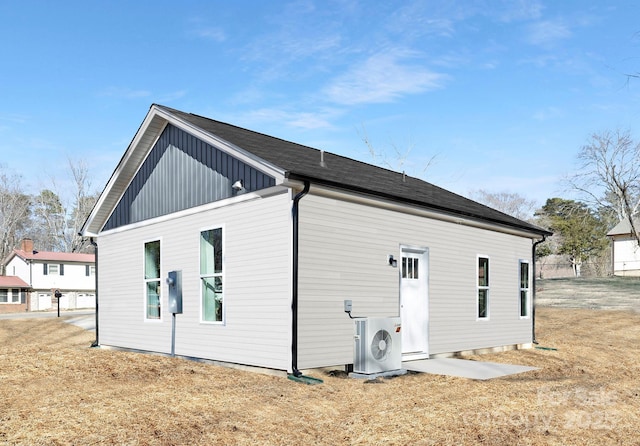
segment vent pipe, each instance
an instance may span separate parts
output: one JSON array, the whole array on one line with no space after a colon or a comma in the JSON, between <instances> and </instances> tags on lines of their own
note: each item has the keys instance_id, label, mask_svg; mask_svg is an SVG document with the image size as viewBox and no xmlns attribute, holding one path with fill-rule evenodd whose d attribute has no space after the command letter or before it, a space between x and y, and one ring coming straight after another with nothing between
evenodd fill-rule
<instances>
[{"instance_id":1,"label":"vent pipe","mask_svg":"<svg viewBox=\"0 0 640 446\"><path fill-rule=\"evenodd\" d=\"M324 159L324 150L321 150L320 153L321 157L320 166L324 168L328 167L327 166Z\"/></svg>"}]
</instances>

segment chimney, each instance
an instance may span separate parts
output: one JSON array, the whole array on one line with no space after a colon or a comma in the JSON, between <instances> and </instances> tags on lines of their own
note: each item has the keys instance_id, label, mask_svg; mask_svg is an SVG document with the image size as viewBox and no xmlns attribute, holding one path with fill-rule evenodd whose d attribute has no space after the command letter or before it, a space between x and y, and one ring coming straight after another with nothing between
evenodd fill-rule
<instances>
[{"instance_id":1,"label":"chimney","mask_svg":"<svg viewBox=\"0 0 640 446\"><path fill-rule=\"evenodd\" d=\"M28 238L26 238L21 241L20 248L23 251L28 253L32 253L33 251L33 240Z\"/></svg>"}]
</instances>

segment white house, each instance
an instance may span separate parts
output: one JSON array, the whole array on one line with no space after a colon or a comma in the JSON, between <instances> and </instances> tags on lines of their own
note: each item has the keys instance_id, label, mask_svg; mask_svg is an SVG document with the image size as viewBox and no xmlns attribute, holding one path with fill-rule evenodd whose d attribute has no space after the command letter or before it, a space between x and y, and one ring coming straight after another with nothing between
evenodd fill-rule
<instances>
[{"instance_id":1,"label":"white house","mask_svg":"<svg viewBox=\"0 0 640 446\"><path fill-rule=\"evenodd\" d=\"M20 249L14 249L4 262L6 274L18 277L28 284L30 291L28 306L28 311L48 310L54 308L58 303L54 294L57 289L61 294L59 301L60 309L95 308L95 254L77 253L47 252L34 250L33 243L31 239L24 239L21 243Z\"/></svg>"},{"instance_id":2,"label":"white house","mask_svg":"<svg viewBox=\"0 0 640 446\"><path fill-rule=\"evenodd\" d=\"M419 359L477 349L527 346L533 341L533 246L549 232L420 180L368 164L159 105L152 105L82 229L84 237L98 237L99 345L167 353L174 347L176 355L296 372L302 369L353 364L354 324L345 311L345 300L351 300L354 316L397 316L401 317L403 359ZM168 271L181 271L183 312L173 316L168 307Z\"/></svg>"},{"instance_id":3,"label":"white house","mask_svg":"<svg viewBox=\"0 0 640 446\"><path fill-rule=\"evenodd\" d=\"M632 231L631 226L628 220L623 220L606 234L611 239L612 260L612 269L614 275L623 276L640 276L640 248L637 241L632 235ZM634 220L634 225L636 229L640 229L640 220Z\"/></svg>"}]
</instances>

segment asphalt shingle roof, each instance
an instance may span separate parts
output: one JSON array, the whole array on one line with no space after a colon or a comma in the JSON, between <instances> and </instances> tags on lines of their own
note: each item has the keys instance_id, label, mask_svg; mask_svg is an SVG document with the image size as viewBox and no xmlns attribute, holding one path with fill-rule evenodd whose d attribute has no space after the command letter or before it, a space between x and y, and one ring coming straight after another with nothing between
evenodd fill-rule
<instances>
[{"instance_id":1,"label":"asphalt shingle roof","mask_svg":"<svg viewBox=\"0 0 640 446\"><path fill-rule=\"evenodd\" d=\"M258 157L286 171L286 176L291 179L306 180L316 183L354 191L415 205L429 209L515 228L541 235L551 235L548 231L451 192L420 179L328 152L324 151L324 161L327 167L322 167L320 150L193 114L187 113L167 107L156 105L174 116L249 152Z\"/></svg>"}]
</instances>

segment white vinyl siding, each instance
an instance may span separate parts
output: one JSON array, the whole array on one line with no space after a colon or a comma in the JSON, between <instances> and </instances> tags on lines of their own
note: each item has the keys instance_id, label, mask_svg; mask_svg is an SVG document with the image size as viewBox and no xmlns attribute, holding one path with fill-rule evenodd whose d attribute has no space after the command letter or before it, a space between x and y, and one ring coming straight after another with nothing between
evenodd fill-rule
<instances>
[{"instance_id":1,"label":"white vinyl siding","mask_svg":"<svg viewBox=\"0 0 640 446\"><path fill-rule=\"evenodd\" d=\"M353 356L353 321L343 312L343 300L352 299L354 316L399 316L399 269L389 265L388 256L400 257L400 245L426 246L429 250L429 354L449 353L480 348L531 343L531 322L518 317L519 307L512 293L518 286L518 277L513 272L518 260L529 256L531 252L531 239L330 198L317 195L313 191L300 201L300 301L299 368L307 368L351 363ZM476 316L477 270L476 258L479 252L491 258L491 319L479 321Z\"/></svg>"},{"instance_id":2,"label":"white vinyl siding","mask_svg":"<svg viewBox=\"0 0 640 446\"><path fill-rule=\"evenodd\" d=\"M99 236L100 344L167 353L171 350L171 319L167 313L160 324L145 324L133 309L142 307L144 298L140 284L143 251L130 248L154 237L162 236L162 271L182 270L183 314L176 314L176 330L175 353L179 355L285 370L291 366L291 200L288 192L276 195L194 213L173 219L154 220L131 229L124 228ZM205 228L224 227L224 302L225 324L201 324L200 263L200 232ZM166 312L167 284L162 279L162 311Z\"/></svg>"}]
</instances>

